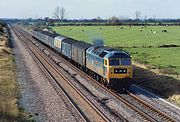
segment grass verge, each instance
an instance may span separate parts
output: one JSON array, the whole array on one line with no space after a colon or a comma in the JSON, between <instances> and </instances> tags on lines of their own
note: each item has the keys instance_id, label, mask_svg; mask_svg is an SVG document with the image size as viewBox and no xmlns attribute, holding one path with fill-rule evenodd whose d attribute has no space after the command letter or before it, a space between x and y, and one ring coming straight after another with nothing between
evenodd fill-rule
<instances>
[{"instance_id":1,"label":"grass verge","mask_svg":"<svg viewBox=\"0 0 180 122\"><path fill-rule=\"evenodd\" d=\"M15 66L13 57L11 53L11 49L5 46L6 41L5 37L3 41L2 39L0 42L0 122L7 122L26 121L33 121L27 119L28 115L20 108L18 108L17 102L20 89L16 81L16 66Z\"/></svg>"},{"instance_id":2,"label":"grass verge","mask_svg":"<svg viewBox=\"0 0 180 122\"><path fill-rule=\"evenodd\" d=\"M144 87L149 90L156 94L161 96L168 100L169 101L179 106L180 108L180 78L162 74L152 71L154 70L153 68L150 72L149 67L145 66L147 65L140 64L136 62L134 62L135 66L134 67L134 79L133 81L134 83Z\"/></svg>"}]
</instances>

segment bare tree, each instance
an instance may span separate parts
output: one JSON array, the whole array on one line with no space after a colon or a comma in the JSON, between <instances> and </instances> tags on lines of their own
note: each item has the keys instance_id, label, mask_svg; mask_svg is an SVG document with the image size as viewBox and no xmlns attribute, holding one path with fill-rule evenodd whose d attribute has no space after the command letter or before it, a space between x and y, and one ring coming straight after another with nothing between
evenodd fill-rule
<instances>
[{"instance_id":1,"label":"bare tree","mask_svg":"<svg viewBox=\"0 0 180 122\"><path fill-rule=\"evenodd\" d=\"M64 20L65 16L65 9L63 7L59 8L61 7L56 7L54 13L53 12L53 17L56 19L61 20L61 22Z\"/></svg>"},{"instance_id":2,"label":"bare tree","mask_svg":"<svg viewBox=\"0 0 180 122\"><path fill-rule=\"evenodd\" d=\"M64 20L65 16L65 9L62 7L61 7L59 12L61 13L59 13L60 15L61 22Z\"/></svg>"},{"instance_id":3,"label":"bare tree","mask_svg":"<svg viewBox=\"0 0 180 122\"><path fill-rule=\"evenodd\" d=\"M60 18L60 7L56 7L54 12L53 15L54 18L59 20Z\"/></svg>"},{"instance_id":4,"label":"bare tree","mask_svg":"<svg viewBox=\"0 0 180 122\"><path fill-rule=\"evenodd\" d=\"M118 24L119 22L119 18L115 16L111 16L113 17L110 17L108 21L110 21L108 22L114 25Z\"/></svg>"},{"instance_id":5,"label":"bare tree","mask_svg":"<svg viewBox=\"0 0 180 122\"><path fill-rule=\"evenodd\" d=\"M99 26L101 19L102 21L101 17L98 16L96 19Z\"/></svg>"}]
</instances>

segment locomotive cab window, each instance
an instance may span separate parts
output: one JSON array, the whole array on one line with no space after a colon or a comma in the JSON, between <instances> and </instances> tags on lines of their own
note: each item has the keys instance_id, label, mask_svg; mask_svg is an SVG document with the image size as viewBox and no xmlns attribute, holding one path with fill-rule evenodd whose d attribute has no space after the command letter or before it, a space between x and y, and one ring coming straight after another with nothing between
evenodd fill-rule
<instances>
[{"instance_id":1,"label":"locomotive cab window","mask_svg":"<svg viewBox=\"0 0 180 122\"><path fill-rule=\"evenodd\" d=\"M109 61L109 65L112 66L116 66L120 65L120 60L118 59L110 59Z\"/></svg>"},{"instance_id":2,"label":"locomotive cab window","mask_svg":"<svg viewBox=\"0 0 180 122\"><path fill-rule=\"evenodd\" d=\"M104 63L104 65L107 66L107 60L105 58Z\"/></svg>"},{"instance_id":3,"label":"locomotive cab window","mask_svg":"<svg viewBox=\"0 0 180 122\"><path fill-rule=\"evenodd\" d=\"M127 59L121 59L121 65L131 65L131 59L129 58L125 58Z\"/></svg>"}]
</instances>

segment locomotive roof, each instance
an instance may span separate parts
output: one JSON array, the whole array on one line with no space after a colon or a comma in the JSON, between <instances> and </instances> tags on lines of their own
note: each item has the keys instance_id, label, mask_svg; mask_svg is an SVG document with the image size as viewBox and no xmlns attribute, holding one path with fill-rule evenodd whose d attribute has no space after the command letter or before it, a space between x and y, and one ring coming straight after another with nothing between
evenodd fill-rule
<instances>
[{"instance_id":1,"label":"locomotive roof","mask_svg":"<svg viewBox=\"0 0 180 122\"><path fill-rule=\"evenodd\" d=\"M91 46L93 45L90 44L85 42L79 41L75 43L74 42L73 46L76 47L83 49L86 49L90 47Z\"/></svg>"},{"instance_id":2,"label":"locomotive roof","mask_svg":"<svg viewBox=\"0 0 180 122\"><path fill-rule=\"evenodd\" d=\"M115 51L117 52L112 51L112 52L107 54L105 57L106 58L130 58L130 55L127 53L123 51Z\"/></svg>"},{"instance_id":3,"label":"locomotive roof","mask_svg":"<svg viewBox=\"0 0 180 122\"><path fill-rule=\"evenodd\" d=\"M40 29L34 29L34 31L39 32L43 34L51 37L54 38L58 36L59 36L59 34L52 32L48 31L44 31Z\"/></svg>"},{"instance_id":4,"label":"locomotive roof","mask_svg":"<svg viewBox=\"0 0 180 122\"><path fill-rule=\"evenodd\" d=\"M53 38L57 37L59 35L57 33L53 33L48 31L42 31L42 34L44 34Z\"/></svg>"},{"instance_id":5,"label":"locomotive roof","mask_svg":"<svg viewBox=\"0 0 180 122\"><path fill-rule=\"evenodd\" d=\"M71 38L66 38L62 40L64 41L63 42L70 44L72 44L78 41Z\"/></svg>"},{"instance_id":6,"label":"locomotive roof","mask_svg":"<svg viewBox=\"0 0 180 122\"><path fill-rule=\"evenodd\" d=\"M55 37L55 39L57 39L61 41L67 38L67 37L59 35L60 36Z\"/></svg>"},{"instance_id":7,"label":"locomotive roof","mask_svg":"<svg viewBox=\"0 0 180 122\"><path fill-rule=\"evenodd\" d=\"M95 46L90 47L87 51L88 51L88 52L93 54L102 58L130 58L130 55L127 53L123 51L117 50L115 49L102 46L101 47Z\"/></svg>"}]
</instances>

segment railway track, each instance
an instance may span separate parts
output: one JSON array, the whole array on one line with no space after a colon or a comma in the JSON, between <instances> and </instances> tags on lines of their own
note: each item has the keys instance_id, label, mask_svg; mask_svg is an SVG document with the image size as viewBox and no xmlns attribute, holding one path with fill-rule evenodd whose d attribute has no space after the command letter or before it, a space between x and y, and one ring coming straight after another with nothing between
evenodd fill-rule
<instances>
[{"instance_id":1,"label":"railway track","mask_svg":"<svg viewBox=\"0 0 180 122\"><path fill-rule=\"evenodd\" d=\"M176 122L176 120L170 116L163 112L157 109L148 103L144 101L138 97L127 90L125 90L126 94L120 94L118 93L114 95L119 99L122 100L124 104L125 104L131 108L139 115L140 115L140 117L143 121L158 122L162 121L165 122Z\"/></svg>"},{"instance_id":2,"label":"railway track","mask_svg":"<svg viewBox=\"0 0 180 122\"><path fill-rule=\"evenodd\" d=\"M126 91L128 96L128 100L126 97L125 99L123 95L118 95L127 101L131 102L135 107L135 104L138 104L137 108L145 113L147 113L145 114L149 116L154 120L152 121L156 121L171 122L176 122L176 120L170 116L163 112L157 109L148 103L144 101L138 97L127 90Z\"/></svg>"},{"instance_id":3,"label":"railway track","mask_svg":"<svg viewBox=\"0 0 180 122\"><path fill-rule=\"evenodd\" d=\"M71 83L68 78L67 78L47 59L46 58L38 48L37 50L37 47L30 42L32 41L27 40L26 36L23 32L23 35L17 28L13 27L12 28L16 35L26 46L31 52L32 56L33 54L41 65L48 75L49 79L54 79L50 81L52 82L53 81L56 83L50 83L52 84L56 84L56 88L60 89L60 90L66 97L74 107L79 115L82 119L84 121L93 121L104 122L108 122L110 121L96 106L91 103L86 96ZM72 97L73 95L73 99Z\"/></svg>"},{"instance_id":4,"label":"railway track","mask_svg":"<svg viewBox=\"0 0 180 122\"><path fill-rule=\"evenodd\" d=\"M115 91L108 89L101 84L97 82L92 78L91 77L86 75L86 74L76 67L70 63L68 62L64 59L60 57L57 57L62 59L59 59L64 61L62 62L66 62L68 66L70 66L80 74L83 76L85 76L90 80L94 81L96 85L100 86L101 87L105 90L111 94L126 105L129 108L135 112L142 121L148 121L152 122L161 121L175 122L176 120L165 113L153 107L153 106L139 98L128 91L127 92L126 90L127 94L120 94Z\"/></svg>"}]
</instances>

